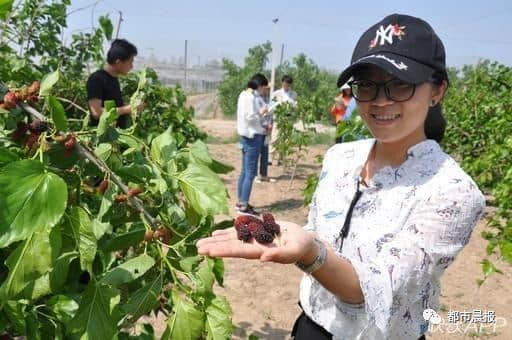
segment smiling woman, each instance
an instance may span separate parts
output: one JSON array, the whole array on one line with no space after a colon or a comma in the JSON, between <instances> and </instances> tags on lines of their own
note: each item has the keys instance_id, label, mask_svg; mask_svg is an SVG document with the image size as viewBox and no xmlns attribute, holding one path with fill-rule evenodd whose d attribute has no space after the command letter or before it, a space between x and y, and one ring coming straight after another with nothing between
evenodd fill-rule
<instances>
[{"instance_id":1,"label":"smiling woman","mask_svg":"<svg viewBox=\"0 0 512 340\"><path fill-rule=\"evenodd\" d=\"M288 264L294 263L305 272L300 288L300 302L303 312L296 321L292 334L296 340L311 339L392 339L397 340L424 339L430 325L423 315L425 309L439 309L440 277L469 240L473 229L484 210L485 200L475 183L439 145L444 133L445 123L441 110L441 103L448 85L443 44L430 25L421 19L405 15L393 14L376 23L361 36L354 50L351 65L339 76L338 87L349 82L358 104L361 117L375 138L336 145L327 151L308 217L308 224L303 228L292 222L278 222L286 228L280 243L262 244L238 241L235 230L224 230L197 242L198 252L205 255L225 257L237 257Z\"/></svg>"}]
</instances>

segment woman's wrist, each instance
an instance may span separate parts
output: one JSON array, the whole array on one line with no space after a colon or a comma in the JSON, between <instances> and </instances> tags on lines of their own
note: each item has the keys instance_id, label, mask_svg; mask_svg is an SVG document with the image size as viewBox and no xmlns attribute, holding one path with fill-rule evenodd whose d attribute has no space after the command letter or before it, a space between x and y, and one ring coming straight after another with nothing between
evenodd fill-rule
<instances>
[{"instance_id":1,"label":"woman's wrist","mask_svg":"<svg viewBox=\"0 0 512 340\"><path fill-rule=\"evenodd\" d=\"M304 254L297 262L305 266L309 266L310 265L314 262L318 255L319 250L317 244L314 239L315 238L311 238L310 245L309 249Z\"/></svg>"}]
</instances>

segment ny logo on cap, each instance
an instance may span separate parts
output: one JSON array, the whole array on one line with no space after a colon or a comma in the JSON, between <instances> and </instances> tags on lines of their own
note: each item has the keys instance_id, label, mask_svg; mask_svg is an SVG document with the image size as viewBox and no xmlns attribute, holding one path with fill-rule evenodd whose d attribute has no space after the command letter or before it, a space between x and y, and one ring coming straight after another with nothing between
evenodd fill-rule
<instances>
[{"instance_id":1,"label":"ny logo on cap","mask_svg":"<svg viewBox=\"0 0 512 340\"><path fill-rule=\"evenodd\" d=\"M391 25L390 23L385 29L382 24L376 32L376 35L374 39L370 41L369 50L378 45L384 45L386 42L392 45L393 41L393 37L396 36L400 41L405 34L404 30L406 26L401 26L397 24Z\"/></svg>"}]
</instances>

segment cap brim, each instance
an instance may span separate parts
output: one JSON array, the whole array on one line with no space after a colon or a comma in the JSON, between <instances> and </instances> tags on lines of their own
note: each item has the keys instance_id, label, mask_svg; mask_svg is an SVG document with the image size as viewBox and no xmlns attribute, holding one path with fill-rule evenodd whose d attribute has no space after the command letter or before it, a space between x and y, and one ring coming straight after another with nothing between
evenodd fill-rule
<instances>
[{"instance_id":1,"label":"cap brim","mask_svg":"<svg viewBox=\"0 0 512 340\"><path fill-rule=\"evenodd\" d=\"M424 82L430 79L434 71L434 68L405 57L391 53L379 52L379 53L361 58L353 63L342 72L338 78L337 85L339 87L346 83L353 75L358 68L364 65L373 65L382 69L386 72L408 83L417 84Z\"/></svg>"}]
</instances>

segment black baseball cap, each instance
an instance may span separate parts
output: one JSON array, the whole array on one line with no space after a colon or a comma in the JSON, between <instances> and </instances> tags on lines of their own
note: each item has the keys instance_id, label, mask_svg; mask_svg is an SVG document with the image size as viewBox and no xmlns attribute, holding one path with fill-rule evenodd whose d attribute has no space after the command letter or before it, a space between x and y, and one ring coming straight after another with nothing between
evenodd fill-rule
<instances>
[{"instance_id":1,"label":"black baseball cap","mask_svg":"<svg viewBox=\"0 0 512 340\"><path fill-rule=\"evenodd\" d=\"M340 74L337 84L339 87L346 83L352 76L355 70L362 65L375 65L390 74L406 82L416 84L428 81L435 71L441 72L446 80L445 50L443 44L431 26L423 20L415 17L399 14L393 14L386 17L367 30L360 38L354 50L351 61L351 65Z\"/></svg>"}]
</instances>

